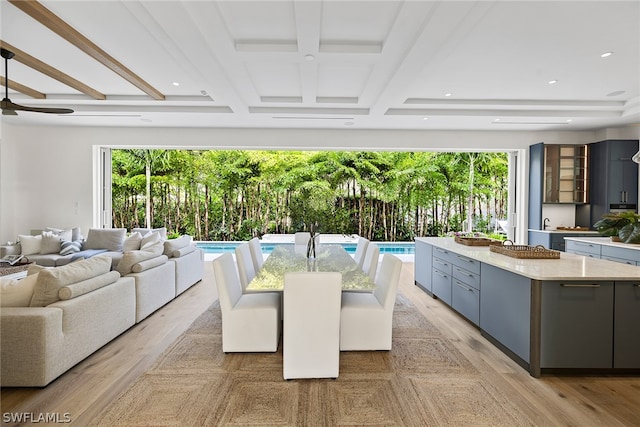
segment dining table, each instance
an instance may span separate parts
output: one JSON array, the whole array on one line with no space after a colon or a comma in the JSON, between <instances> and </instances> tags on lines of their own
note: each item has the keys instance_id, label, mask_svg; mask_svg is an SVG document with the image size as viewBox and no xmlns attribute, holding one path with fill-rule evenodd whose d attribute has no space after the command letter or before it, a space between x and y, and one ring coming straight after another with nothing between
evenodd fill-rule
<instances>
[{"instance_id":1,"label":"dining table","mask_svg":"<svg viewBox=\"0 0 640 427\"><path fill-rule=\"evenodd\" d=\"M342 290L352 292L372 292L375 288L375 283L359 266L351 256L341 245L331 244L320 244L316 249L316 256L312 258L307 257L307 245L282 244L276 247L266 259L262 267L248 284L246 292L283 291L284 287L284 275L288 272L338 272L342 274Z\"/></svg>"}]
</instances>

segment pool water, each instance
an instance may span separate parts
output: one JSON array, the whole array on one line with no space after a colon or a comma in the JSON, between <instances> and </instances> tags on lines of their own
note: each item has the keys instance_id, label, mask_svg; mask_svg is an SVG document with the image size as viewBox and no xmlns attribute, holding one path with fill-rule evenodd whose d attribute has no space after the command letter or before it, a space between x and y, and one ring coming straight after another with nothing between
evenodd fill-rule
<instances>
[{"instance_id":1,"label":"pool water","mask_svg":"<svg viewBox=\"0 0 640 427\"><path fill-rule=\"evenodd\" d=\"M412 242L375 242L380 248L380 253L382 254L386 253L406 255L414 255L415 244ZM196 242L196 246L208 254L220 254L229 252L233 253L238 245L245 242ZM275 247L286 243L261 243L262 252L265 254L270 254ZM349 254L354 254L356 249L356 243L339 243Z\"/></svg>"}]
</instances>

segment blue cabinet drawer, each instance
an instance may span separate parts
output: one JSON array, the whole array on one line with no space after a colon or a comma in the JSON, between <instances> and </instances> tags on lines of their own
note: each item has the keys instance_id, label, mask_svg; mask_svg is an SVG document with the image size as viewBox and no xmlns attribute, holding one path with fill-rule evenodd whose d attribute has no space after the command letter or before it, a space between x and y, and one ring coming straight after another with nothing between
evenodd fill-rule
<instances>
[{"instance_id":1,"label":"blue cabinet drawer","mask_svg":"<svg viewBox=\"0 0 640 427\"><path fill-rule=\"evenodd\" d=\"M602 258L608 259L613 258L620 260L622 260L617 262L621 262L630 263L626 261L634 262L630 265L636 265L640 260L640 250L629 249L620 247L603 245L601 251Z\"/></svg>"},{"instance_id":2,"label":"blue cabinet drawer","mask_svg":"<svg viewBox=\"0 0 640 427\"><path fill-rule=\"evenodd\" d=\"M438 270L449 275L451 274L452 270L452 266L451 262L441 258L434 256L432 259L433 263L432 264L433 268Z\"/></svg>"},{"instance_id":3,"label":"blue cabinet drawer","mask_svg":"<svg viewBox=\"0 0 640 427\"><path fill-rule=\"evenodd\" d=\"M480 275L469 271L454 264L452 274L454 279L459 281L468 286L475 288L476 290L480 290Z\"/></svg>"},{"instance_id":4,"label":"blue cabinet drawer","mask_svg":"<svg viewBox=\"0 0 640 427\"><path fill-rule=\"evenodd\" d=\"M476 325L479 326L480 296L480 291L469 286L454 277L452 285L452 308Z\"/></svg>"},{"instance_id":5,"label":"blue cabinet drawer","mask_svg":"<svg viewBox=\"0 0 640 427\"><path fill-rule=\"evenodd\" d=\"M468 271L476 274L480 274L480 262L478 261L459 254L454 254L453 265L460 267Z\"/></svg>"},{"instance_id":6,"label":"blue cabinet drawer","mask_svg":"<svg viewBox=\"0 0 640 427\"><path fill-rule=\"evenodd\" d=\"M451 275L447 273L438 270L434 268L432 271L432 293L448 305L451 306Z\"/></svg>"},{"instance_id":7,"label":"blue cabinet drawer","mask_svg":"<svg viewBox=\"0 0 640 427\"><path fill-rule=\"evenodd\" d=\"M574 241L572 240L566 240L566 251L569 252L583 254L590 254L595 255L599 258L601 254L601 245L592 243Z\"/></svg>"}]
</instances>

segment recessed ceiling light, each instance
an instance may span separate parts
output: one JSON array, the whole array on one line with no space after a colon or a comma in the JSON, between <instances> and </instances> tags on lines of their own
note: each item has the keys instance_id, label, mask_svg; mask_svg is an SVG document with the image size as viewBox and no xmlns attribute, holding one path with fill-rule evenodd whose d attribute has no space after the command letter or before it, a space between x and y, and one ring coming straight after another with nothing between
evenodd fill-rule
<instances>
[{"instance_id":1,"label":"recessed ceiling light","mask_svg":"<svg viewBox=\"0 0 640 427\"><path fill-rule=\"evenodd\" d=\"M502 120L500 118L496 118L494 121L494 122L498 122Z\"/></svg>"},{"instance_id":2,"label":"recessed ceiling light","mask_svg":"<svg viewBox=\"0 0 640 427\"><path fill-rule=\"evenodd\" d=\"M572 119L567 119L566 122L568 123L570 123L574 120Z\"/></svg>"},{"instance_id":3,"label":"recessed ceiling light","mask_svg":"<svg viewBox=\"0 0 640 427\"><path fill-rule=\"evenodd\" d=\"M552 85L557 83L559 81L554 79L552 81L551 79L548 83L548 84Z\"/></svg>"},{"instance_id":4,"label":"recessed ceiling light","mask_svg":"<svg viewBox=\"0 0 640 427\"><path fill-rule=\"evenodd\" d=\"M605 58L610 56L614 53L611 51L607 51L609 52L605 52L600 55L602 57L600 58Z\"/></svg>"},{"instance_id":5,"label":"recessed ceiling light","mask_svg":"<svg viewBox=\"0 0 640 427\"><path fill-rule=\"evenodd\" d=\"M200 92L202 96L208 96L208 94L206 90L201 90Z\"/></svg>"},{"instance_id":6,"label":"recessed ceiling light","mask_svg":"<svg viewBox=\"0 0 640 427\"><path fill-rule=\"evenodd\" d=\"M174 86L178 86L181 84L178 82L172 82L172 85Z\"/></svg>"},{"instance_id":7,"label":"recessed ceiling light","mask_svg":"<svg viewBox=\"0 0 640 427\"><path fill-rule=\"evenodd\" d=\"M350 121L348 121L343 124L346 126L350 126L354 125L354 122Z\"/></svg>"},{"instance_id":8,"label":"recessed ceiling light","mask_svg":"<svg viewBox=\"0 0 640 427\"><path fill-rule=\"evenodd\" d=\"M618 90L620 91L615 91L607 94L607 96L611 97L612 96L616 96L621 95L627 92L623 90Z\"/></svg>"},{"instance_id":9,"label":"recessed ceiling light","mask_svg":"<svg viewBox=\"0 0 640 427\"><path fill-rule=\"evenodd\" d=\"M446 94L443 96L448 97L452 96L452 93L444 93Z\"/></svg>"},{"instance_id":10,"label":"recessed ceiling light","mask_svg":"<svg viewBox=\"0 0 640 427\"><path fill-rule=\"evenodd\" d=\"M429 117L423 117L422 121L423 120L425 121L430 119L429 118Z\"/></svg>"},{"instance_id":11,"label":"recessed ceiling light","mask_svg":"<svg viewBox=\"0 0 640 427\"><path fill-rule=\"evenodd\" d=\"M304 59L309 62L312 61L314 61L315 58L314 55L310 54L308 54L304 56Z\"/></svg>"}]
</instances>

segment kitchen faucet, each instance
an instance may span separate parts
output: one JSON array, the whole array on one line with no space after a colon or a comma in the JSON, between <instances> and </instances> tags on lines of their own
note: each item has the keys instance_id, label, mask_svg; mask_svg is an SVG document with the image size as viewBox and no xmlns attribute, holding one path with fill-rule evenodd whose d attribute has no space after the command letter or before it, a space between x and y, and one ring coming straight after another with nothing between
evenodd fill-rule
<instances>
[{"instance_id":1,"label":"kitchen faucet","mask_svg":"<svg viewBox=\"0 0 640 427\"><path fill-rule=\"evenodd\" d=\"M546 230L548 225L548 222L551 220L548 218L544 218L543 223L543 230Z\"/></svg>"}]
</instances>

